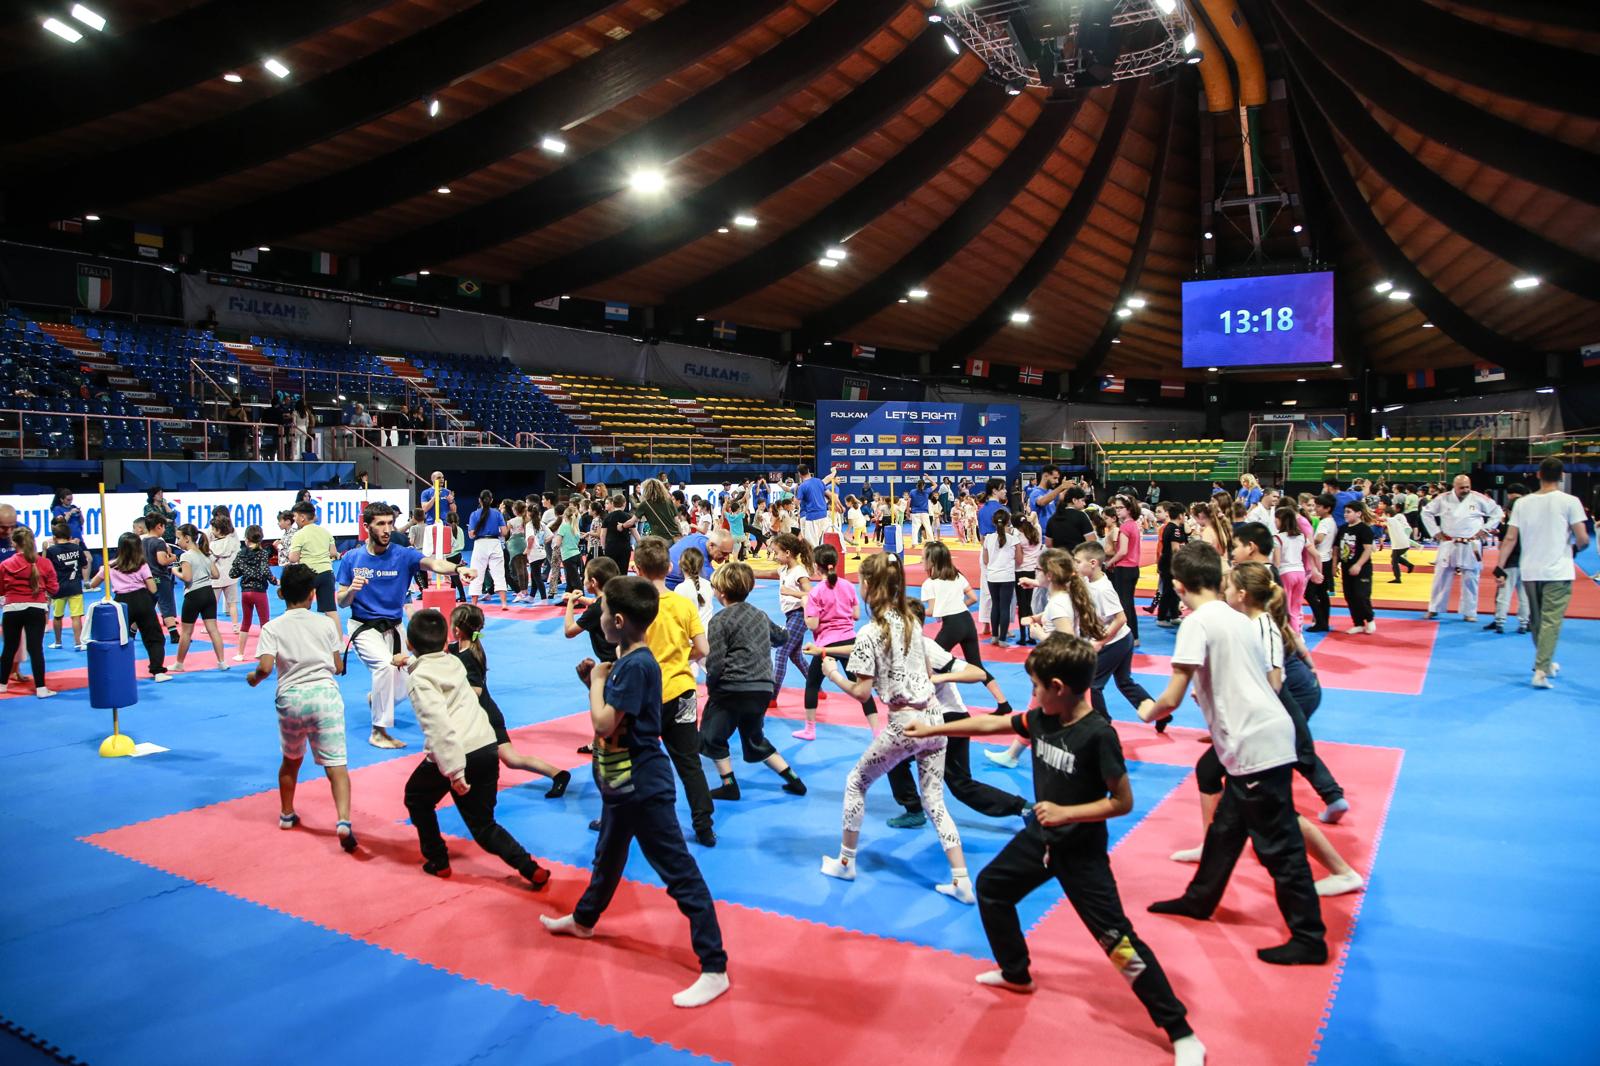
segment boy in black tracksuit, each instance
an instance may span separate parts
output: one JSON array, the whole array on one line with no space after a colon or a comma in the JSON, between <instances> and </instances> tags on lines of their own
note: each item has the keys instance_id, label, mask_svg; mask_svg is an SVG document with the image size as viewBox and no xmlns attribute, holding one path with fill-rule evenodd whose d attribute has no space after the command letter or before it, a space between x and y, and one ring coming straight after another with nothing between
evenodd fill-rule
<instances>
[{"instance_id":1,"label":"boy in black tracksuit","mask_svg":"<svg viewBox=\"0 0 1600 1066\"><path fill-rule=\"evenodd\" d=\"M1106 820L1129 813L1134 803L1117 735L1109 720L1094 712L1089 696L1097 659L1093 644L1078 637L1055 632L1032 651L1025 664L1033 684L1032 710L1017 716L986 715L934 725L907 726L907 736L1015 734L1034 741L1035 818L981 871L976 883L980 916L1000 970L977 975L980 984L1021 993L1033 993L1028 954L1015 903L1054 876L1084 923L1157 1024L1172 1038L1175 1066L1201 1066L1206 1051L1186 1021L1186 1013L1152 952L1134 931L1123 910L1108 858Z\"/></svg>"},{"instance_id":2,"label":"boy in black tracksuit","mask_svg":"<svg viewBox=\"0 0 1600 1066\"><path fill-rule=\"evenodd\" d=\"M1171 572L1172 560L1178 549L1189 540L1183 525L1184 507L1180 502L1168 501L1160 506L1167 517L1160 529L1157 562L1158 585L1155 607L1158 625L1167 627L1177 622L1181 614L1182 603L1173 586Z\"/></svg>"}]
</instances>

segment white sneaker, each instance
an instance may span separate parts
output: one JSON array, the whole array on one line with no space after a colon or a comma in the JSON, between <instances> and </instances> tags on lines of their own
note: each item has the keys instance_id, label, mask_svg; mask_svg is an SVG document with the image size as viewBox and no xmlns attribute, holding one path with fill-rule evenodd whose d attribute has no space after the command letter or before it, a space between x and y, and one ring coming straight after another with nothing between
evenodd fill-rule
<instances>
[{"instance_id":1,"label":"white sneaker","mask_svg":"<svg viewBox=\"0 0 1600 1066\"><path fill-rule=\"evenodd\" d=\"M1346 629L1346 634L1356 635L1365 633L1367 631L1365 625L1356 625Z\"/></svg>"},{"instance_id":2,"label":"white sneaker","mask_svg":"<svg viewBox=\"0 0 1600 1066\"><path fill-rule=\"evenodd\" d=\"M1010 754L1008 750L1002 749L998 751L987 750L983 752L985 758L995 764L1008 768L1016 768L1018 764L1018 759Z\"/></svg>"},{"instance_id":3,"label":"white sneaker","mask_svg":"<svg viewBox=\"0 0 1600 1066\"><path fill-rule=\"evenodd\" d=\"M176 662L171 665L168 668L169 673L180 673L185 672L185 664Z\"/></svg>"},{"instance_id":4,"label":"white sneaker","mask_svg":"<svg viewBox=\"0 0 1600 1066\"><path fill-rule=\"evenodd\" d=\"M79 652L83 652L87 650L89 646L88 640L75 645L75 650Z\"/></svg>"},{"instance_id":5,"label":"white sneaker","mask_svg":"<svg viewBox=\"0 0 1600 1066\"><path fill-rule=\"evenodd\" d=\"M36 697L41 699L50 698L58 694L47 687L41 687L36 688L35 693Z\"/></svg>"},{"instance_id":6,"label":"white sneaker","mask_svg":"<svg viewBox=\"0 0 1600 1066\"><path fill-rule=\"evenodd\" d=\"M1203 847L1195 847L1194 848L1184 849L1173 853L1170 857L1172 861L1183 863L1200 863Z\"/></svg>"},{"instance_id":7,"label":"white sneaker","mask_svg":"<svg viewBox=\"0 0 1600 1066\"><path fill-rule=\"evenodd\" d=\"M1553 689L1553 685L1544 671L1534 670L1532 680L1532 687L1539 689Z\"/></svg>"},{"instance_id":8,"label":"white sneaker","mask_svg":"<svg viewBox=\"0 0 1600 1066\"><path fill-rule=\"evenodd\" d=\"M1552 661L1548 672L1550 677L1556 677L1560 675L1561 667L1559 663Z\"/></svg>"},{"instance_id":9,"label":"white sneaker","mask_svg":"<svg viewBox=\"0 0 1600 1066\"><path fill-rule=\"evenodd\" d=\"M1036 988L1033 982L1022 984L1007 980L999 969L977 974L974 980L980 984L1021 994L1032 994Z\"/></svg>"},{"instance_id":10,"label":"white sneaker","mask_svg":"<svg viewBox=\"0 0 1600 1066\"><path fill-rule=\"evenodd\" d=\"M46 645L50 649L57 650L62 648L62 643L58 640Z\"/></svg>"},{"instance_id":11,"label":"white sneaker","mask_svg":"<svg viewBox=\"0 0 1600 1066\"><path fill-rule=\"evenodd\" d=\"M1377 631L1376 621L1371 621L1365 625L1365 632L1369 634L1375 634Z\"/></svg>"},{"instance_id":12,"label":"white sneaker","mask_svg":"<svg viewBox=\"0 0 1600 1066\"><path fill-rule=\"evenodd\" d=\"M159 683L167 682L173 679L173 675L170 673L164 672L153 677L154 682Z\"/></svg>"},{"instance_id":13,"label":"white sneaker","mask_svg":"<svg viewBox=\"0 0 1600 1066\"><path fill-rule=\"evenodd\" d=\"M247 657L236 653L232 658L232 661L237 662L245 662L249 661Z\"/></svg>"},{"instance_id":14,"label":"white sneaker","mask_svg":"<svg viewBox=\"0 0 1600 1066\"><path fill-rule=\"evenodd\" d=\"M852 882L856 877L855 863L845 863L832 856L824 856L821 863L821 871L824 875Z\"/></svg>"},{"instance_id":15,"label":"white sneaker","mask_svg":"<svg viewBox=\"0 0 1600 1066\"><path fill-rule=\"evenodd\" d=\"M1318 897L1328 897L1346 894L1361 890L1364 886L1364 880L1360 874L1352 870L1348 873L1341 875L1330 875L1316 881L1314 886Z\"/></svg>"}]
</instances>

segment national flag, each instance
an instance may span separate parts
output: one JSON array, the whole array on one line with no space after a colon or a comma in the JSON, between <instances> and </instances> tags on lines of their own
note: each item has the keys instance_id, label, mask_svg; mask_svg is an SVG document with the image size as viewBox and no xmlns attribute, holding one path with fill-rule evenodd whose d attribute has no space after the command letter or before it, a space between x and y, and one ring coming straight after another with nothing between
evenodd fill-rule
<instances>
[{"instance_id":1,"label":"national flag","mask_svg":"<svg viewBox=\"0 0 1600 1066\"><path fill-rule=\"evenodd\" d=\"M534 306L538 308L552 310L559 310L561 303L560 297L550 297L535 302Z\"/></svg>"},{"instance_id":2,"label":"national flag","mask_svg":"<svg viewBox=\"0 0 1600 1066\"><path fill-rule=\"evenodd\" d=\"M1187 387L1184 382L1162 380L1160 384L1159 391L1161 396L1167 397L1184 398L1187 393Z\"/></svg>"},{"instance_id":3,"label":"national flag","mask_svg":"<svg viewBox=\"0 0 1600 1066\"><path fill-rule=\"evenodd\" d=\"M985 359L971 358L966 361L965 368L965 375L971 377L987 377L989 370L989 362Z\"/></svg>"},{"instance_id":4,"label":"national flag","mask_svg":"<svg viewBox=\"0 0 1600 1066\"><path fill-rule=\"evenodd\" d=\"M232 268L236 271L242 273L251 273L253 264L259 263L259 250L253 247L247 249L235 251L231 254Z\"/></svg>"},{"instance_id":5,"label":"national flag","mask_svg":"<svg viewBox=\"0 0 1600 1066\"><path fill-rule=\"evenodd\" d=\"M604 306L604 316L607 321L613 321L628 322L630 315L629 304L608 302Z\"/></svg>"},{"instance_id":6,"label":"national flag","mask_svg":"<svg viewBox=\"0 0 1600 1066\"><path fill-rule=\"evenodd\" d=\"M417 273L409 273L391 278L391 283L397 286L406 287L416 287L419 283L419 277Z\"/></svg>"},{"instance_id":7,"label":"national flag","mask_svg":"<svg viewBox=\"0 0 1600 1066\"><path fill-rule=\"evenodd\" d=\"M62 232L72 234L80 234L83 229L83 220L79 217L54 221L49 224L49 228Z\"/></svg>"},{"instance_id":8,"label":"national flag","mask_svg":"<svg viewBox=\"0 0 1600 1066\"><path fill-rule=\"evenodd\" d=\"M468 278L458 278L456 284L456 296L470 298L479 298L482 294L482 286L476 279Z\"/></svg>"},{"instance_id":9,"label":"national flag","mask_svg":"<svg viewBox=\"0 0 1600 1066\"><path fill-rule=\"evenodd\" d=\"M1043 373L1041 369L1030 365L1024 365L1019 370L1018 379L1020 384L1037 386L1043 384Z\"/></svg>"},{"instance_id":10,"label":"national flag","mask_svg":"<svg viewBox=\"0 0 1600 1066\"><path fill-rule=\"evenodd\" d=\"M1110 375L1106 375L1101 378L1100 387L1100 391L1107 393L1123 393L1125 390L1125 380L1119 377Z\"/></svg>"},{"instance_id":11,"label":"national flag","mask_svg":"<svg viewBox=\"0 0 1600 1066\"><path fill-rule=\"evenodd\" d=\"M1433 387L1435 383L1435 373L1431 368L1409 372L1406 377L1407 387L1413 390Z\"/></svg>"},{"instance_id":12,"label":"national flag","mask_svg":"<svg viewBox=\"0 0 1600 1066\"><path fill-rule=\"evenodd\" d=\"M727 321L719 320L713 324L712 331L714 338L724 341L733 341L737 336L737 325Z\"/></svg>"},{"instance_id":13,"label":"national flag","mask_svg":"<svg viewBox=\"0 0 1600 1066\"><path fill-rule=\"evenodd\" d=\"M1496 365L1485 362L1477 362L1475 366L1475 383L1482 384L1504 381L1506 376L1504 369Z\"/></svg>"},{"instance_id":14,"label":"national flag","mask_svg":"<svg viewBox=\"0 0 1600 1066\"><path fill-rule=\"evenodd\" d=\"M112 272L110 267L81 263L77 265L77 290L79 304L91 311L98 311L107 307L112 300Z\"/></svg>"},{"instance_id":15,"label":"national flag","mask_svg":"<svg viewBox=\"0 0 1600 1066\"><path fill-rule=\"evenodd\" d=\"M1588 368L1600 367L1600 344L1587 345L1580 349L1580 354L1583 367Z\"/></svg>"},{"instance_id":16,"label":"national flag","mask_svg":"<svg viewBox=\"0 0 1600 1066\"><path fill-rule=\"evenodd\" d=\"M857 344L853 344L851 354L853 358L867 360L871 360L875 359L876 353L876 347Z\"/></svg>"},{"instance_id":17,"label":"national flag","mask_svg":"<svg viewBox=\"0 0 1600 1066\"><path fill-rule=\"evenodd\" d=\"M314 273L325 275L336 275L338 271L338 256L323 252L311 252L311 268Z\"/></svg>"},{"instance_id":18,"label":"national flag","mask_svg":"<svg viewBox=\"0 0 1600 1066\"><path fill-rule=\"evenodd\" d=\"M870 394L870 384L864 380L846 378L843 385L842 399L848 401L864 401L868 399ZM866 440L870 442L870 435Z\"/></svg>"},{"instance_id":19,"label":"national flag","mask_svg":"<svg viewBox=\"0 0 1600 1066\"><path fill-rule=\"evenodd\" d=\"M139 246L159 250L164 248L164 232L161 226L151 223L134 223L134 243Z\"/></svg>"}]
</instances>

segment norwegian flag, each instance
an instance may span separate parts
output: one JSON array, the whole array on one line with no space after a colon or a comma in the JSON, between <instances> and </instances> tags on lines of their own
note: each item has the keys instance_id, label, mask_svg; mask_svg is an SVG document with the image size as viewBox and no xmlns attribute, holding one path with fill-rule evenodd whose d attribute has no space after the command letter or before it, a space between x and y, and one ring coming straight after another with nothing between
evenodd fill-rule
<instances>
[{"instance_id":1,"label":"norwegian flag","mask_svg":"<svg viewBox=\"0 0 1600 1066\"><path fill-rule=\"evenodd\" d=\"M987 377L989 370L989 363L986 359L971 358L966 361L965 370L966 376L973 377Z\"/></svg>"},{"instance_id":2,"label":"norwegian flag","mask_svg":"<svg viewBox=\"0 0 1600 1066\"><path fill-rule=\"evenodd\" d=\"M1043 379L1043 373L1041 369L1030 365L1020 367L1018 378L1021 385L1042 385Z\"/></svg>"}]
</instances>

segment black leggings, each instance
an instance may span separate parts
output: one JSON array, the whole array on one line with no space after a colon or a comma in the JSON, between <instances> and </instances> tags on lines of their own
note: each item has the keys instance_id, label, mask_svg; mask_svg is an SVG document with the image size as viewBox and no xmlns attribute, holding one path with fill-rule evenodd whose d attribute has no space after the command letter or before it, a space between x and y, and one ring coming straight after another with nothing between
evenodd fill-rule
<instances>
[{"instance_id":1,"label":"black leggings","mask_svg":"<svg viewBox=\"0 0 1600 1066\"><path fill-rule=\"evenodd\" d=\"M804 707L809 710L818 706L823 679L824 655L814 655L807 670L804 694ZM851 645L830 645L825 648L826 656L847 664L850 652L846 650L835 650L846 648ZM873 715L878 711L871 693L860 701L864 715ZM850 680L855 680L854 676L847 669L844 675Z\"/></svg>"},{"instance_id":2,"label":"black leggings","mask_svg":"<svg viewBox=\"0 0 1600 1066\"><path fill-rule=\"evenodd\" d=\"M575 556L561 560L566 591L573 591L582 589L584 564L581 556Z\"/></svg>"},{"instance_id":3,"label":"black leggings","mask_svg":"<svg viewBox=\"0 0 1600 1066\"><path fill-rule=\"evenodd\" d=\"M152 677L166 672L164 662L164 633L156 612L154 595L144 589L136 589L130 592L116 594L115 600L126 606L130 631L136 629L147 651L149 672Z\"/></svg>"},{"instance_id":4,"label":"black leggings","mask_svg":"<svg viewBox=\"0 0 1600 1066\"><path fill-rule=\"evenodd\" d=\"M3 614L3 653L3 671L0 675L0 683L9 682L25 634L26 643L36 687L45 688L45 664L43 640L48 612L43 605L36 608L8 611Z\"/></svg>"},{"instance_id":5,"label":"black leggings","mask_svg":"<svg viewBox=\"0 0 1600 1066\"><path fill-rule=\"evenodd\" d=\"M1023 626L1023 618L1032 614L1032 595L1034 590L1024 587L1021 583L1023 579L1034 579L1037 571L1029 570L1018 570L1015 575L1014 592L1019 631L1020 637Z\"/></svg>"},{"instance_id":6,"label":"black leggings","mask_svg":"<svg viewBox=\"0 0 1600 1066\"><path fill-rule=\"evenodd\" d=\"M1008 635L1011 605L1012 598L1016 588L1012 581L989 581L988 585L990 600L990 625L992 638L996 641L1004 641Z\"/></svg>"},{"instance_id":7,"label":"black leggings","mask_svg":"<svg viewBox=\"0 0 1600 1066\"><path fill-rule=\"evenodd\" d=\"M1128 566L1118 566L1109 568L1108 575L1123 607L1127 627L1134 641L1139 640L1138 619L1135 604L1135 594L1140 574L1139 568Z\"/></svg>"},{"instance_id":8,"label":"black leggings","mask_svg":"<svg viewBox=\"0 0 1600 1066\"><path fill-rule=\"evenodd\" d=\"M941 628L934 641L947 653L958 647L962 650L960 658L968 664L983 669L983 665L978 634L970 611L940 617ZM993 675L985 669L985 683L993 681Z\"/></svg>"},{"instance_id":9,"label":"black leggings","mask_svg":"<svg viewBox=\"0 0 1600 1066\"><path fill-rule=\"evenodd\" d=\"M1410 549L1402 548L1400 549L1391 549L1391 566L1394 580L1399 580L1402 565L1406 568L1408 572L1414 570L1414 566L1406 556L1406 552Z\"/></svg>"}]
</instances>

